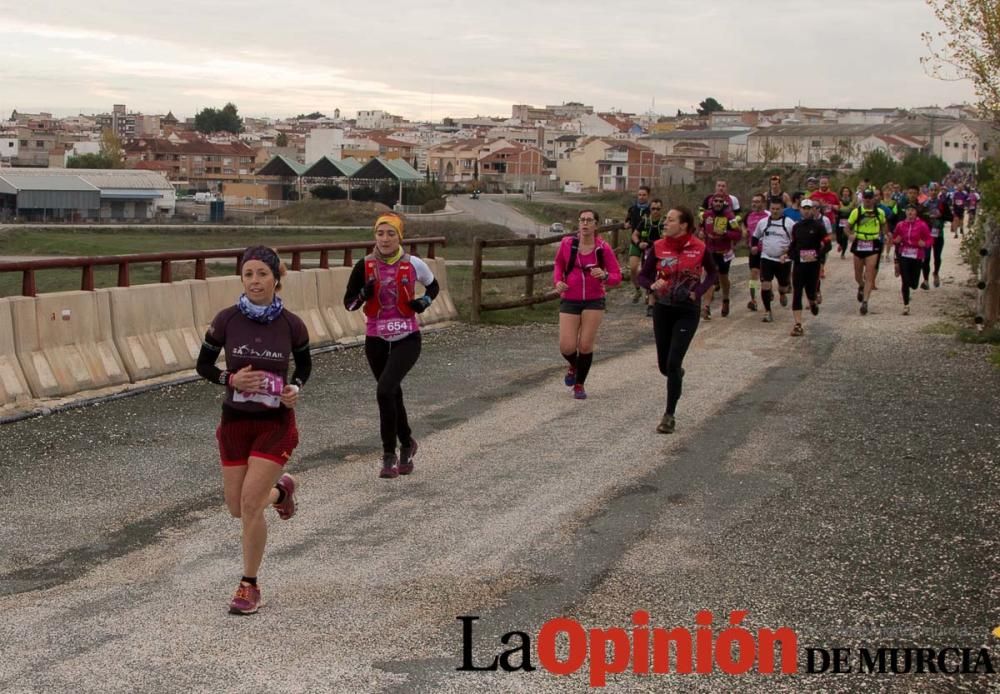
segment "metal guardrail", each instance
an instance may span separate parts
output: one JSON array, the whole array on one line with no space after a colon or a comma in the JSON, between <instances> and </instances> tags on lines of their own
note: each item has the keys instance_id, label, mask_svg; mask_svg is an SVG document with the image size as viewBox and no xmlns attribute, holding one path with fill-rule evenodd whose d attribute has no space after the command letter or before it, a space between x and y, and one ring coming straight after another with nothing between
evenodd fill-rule
<instances>
[{"instance_id":1,"label":"metal guardrail","mask_svg":"<svg viewBox=\"0 0 1000 694\"><path fill-rule=\"evenodd\" d=\"M176 262L195 261L195 279L207 279L206 261L216 259L234 260L237 272L244 248L230 248L197 251L144 253L136 254L100 256L84 256L0 262L0 272L22 272L22 295L32 297L37 295L35 272L41 270L81 268L81 290L94 291L94 267L118 266L117 287L130 287L130 266L139 263L160 263L160 283L172 283L172 264ZM330 266L330 252L343 251L342 267L353 267L353 251L358 250L368 254L374 247L372 242L357 241L320 244L279 245L274 247L279 254L291 254L291 271L302 270L302 255L308 253L319 253L319 268L327 270ZM409 248L411 253L417 254L418 245L427 245L428 251L423 257L435 259L435 246L447 246L446 236L420 238L406 239L403 245Z\"/></svg>"}]
</instances>

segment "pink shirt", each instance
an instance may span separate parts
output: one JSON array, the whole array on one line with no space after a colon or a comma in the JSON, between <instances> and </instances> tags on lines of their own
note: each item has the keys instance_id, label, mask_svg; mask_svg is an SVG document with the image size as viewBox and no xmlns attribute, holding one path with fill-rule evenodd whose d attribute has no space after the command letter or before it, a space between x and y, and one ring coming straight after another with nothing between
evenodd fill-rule
<instances>
[{"instance_id":1,"label":"pink shirt","mask_svg":"<svg viewBox=\"0 0 1000 694\"><path fill-rule=\"evenodd\" d=\"M578 251L573 267L566 273L566 266L569 261L573 236L567 236L562 239L554 262L553 283L565 282L569 288L562 294L561 299L572 301L587 301L605 297L605 286L615 286L621 282L621 271L614 250L602 239L597 239L593 250L586 254ZM599 265L597 248L602 248L603 265L609 276L605 281L592 277L589 269Z\"/></svg>"},{"instance_id":2,"label":"pink shirt","mask_svg":"<svg viewBox=\"0 0 1000 694\"><path fill-rule=\"evenodd\" d=\"M930 227L922 220L918 218L912 221L906 220L897 223L893 233L893 239L897 246L896 252L898 256L913 258L922 261L933 242ZM918 245L920 240L924 241L923 248Z\"/></svg>"}]
</instances>

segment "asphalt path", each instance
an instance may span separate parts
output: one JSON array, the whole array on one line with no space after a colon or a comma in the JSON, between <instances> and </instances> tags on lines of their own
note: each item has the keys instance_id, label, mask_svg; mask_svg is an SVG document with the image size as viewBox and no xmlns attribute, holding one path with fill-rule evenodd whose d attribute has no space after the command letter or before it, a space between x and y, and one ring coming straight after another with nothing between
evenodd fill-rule
<instances>
[{"instance_id":1,"label":"asphalt path","mask_svg":"<svg viewBox=\"0 0 1000 694\"><path fill-rule=\"evenodd\" d=\"M478 221L489 222L506 226L516 234L524 237L531 235L543 236L549 233L549 224L540 224L504 202L508 196L501 194L488 195L483 194L477 199L472 199L467 195L453 195L448 198L449 207L472 217ZM450 221L460 221L461 217L452 217Z\"/></svg>"},{"instance_id":2,"label":"asphalt path","mask_svg":"<svg viewBox=\"0 0 1000 694\"><path fill-rule=\"evenodd\" d=\"M239 577L239 526L223 509L214 435L221 392L209 383L186 384L0 427L0 691L8 692L563 692L585 690L588 666L566 678L542 670L532 645L533 672L462 672L462 615L478 616L472 639L474 663L482 667L503 650L500 637L513 630L535 637L546 620L567 615L587 628L630 627L633 611L648 610L651 626L695 628L695 614L710 610L717 634L732 610L746 610L748 629L791 627L804 648L900 646L988 648L1000 667L998 554L998 373L984 348L925 330L968 301L950 238L942 288L916 292L912 315L903 317L895 281L884 271L868 317L858 316L849 261L831 257L820 316L806 315L806 337L790 338L791 312L777 309L778 323L765 324L745 307L745 267L739 267L733 315L702 324L685 363L686 378L674 436L654 432L665 400L648 321L624 290L612 295L585 401L575 401L563 384L554 326L456 327L426 336L422 357L403 385L420 452L414 476L377 480L378 440L373 382L358 348L320 355L297 412L303 441L289 466L301 483L299 514L284 523L269 511L270 539L260 578L267 605L254 617L231 617L225 609ZM610 675L608 688L618 691L995 691L998 679L988 675L723 675Z\"/></svg>"}]
</instances>

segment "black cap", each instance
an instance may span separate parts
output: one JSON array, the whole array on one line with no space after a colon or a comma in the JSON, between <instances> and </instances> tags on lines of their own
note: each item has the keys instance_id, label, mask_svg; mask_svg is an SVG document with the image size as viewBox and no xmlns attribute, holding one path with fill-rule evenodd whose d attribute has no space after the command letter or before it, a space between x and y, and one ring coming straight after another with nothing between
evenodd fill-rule
<instances>
[{"instance_id":1,"label":"black cap","mask_svg":"<svg viewBox=\"0 0 1000 694\"><path fill-rule=\"evenodd\" d=\"M865 190L862 195L863 198L867 198L870 199L875 197L875 195L874 191L870 190Z\"/></svg>"}]
</instances>

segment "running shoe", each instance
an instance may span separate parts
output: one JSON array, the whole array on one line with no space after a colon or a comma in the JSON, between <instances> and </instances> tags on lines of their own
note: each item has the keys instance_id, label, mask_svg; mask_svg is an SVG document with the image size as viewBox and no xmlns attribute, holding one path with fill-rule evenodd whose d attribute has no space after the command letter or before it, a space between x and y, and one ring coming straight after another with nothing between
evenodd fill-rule
<instances>
[{"instance_id":1,"label":"running shoe","mask_svg":"<svg viewBox=\"0 0 1000 694\"><path fill-rule=\"evenodd\" d=\"M395 453L385 453L383 456L382 465L379 474L379 478L390 479L397 478L399 474L398 465L398 461Z\"/></svg>"},{"instance_id":2,"label":"running shoe","mask_svg":"<svg viewBox=\"0 0 1000 694\"><path fill-rule=\"evenodd\" d=\"M730 312L730 299L723 299L722 304L721 313L722 317L727 317Z\"/></svg>"},{"instance_id":3,"label":"running shoe","mask_svg":"<svg viewBox=\"0 0 1000 694\"><path fill-rule=\"evenodd\" d=\"M291 475L284 473L275 485L284 492L284 499L279 503L272 504L282 520L287 520L294 516L296 509L294 494L296 487L296 481Z\"/></svg>"},{"instance_id":4,"label":"running shoe","mask_svg":"<svg viewBox=\"0 0 1000 694\"><path fill-rule=\"evenodd\" d=\"M920 284L921 289L925 290L929 290L930 286L926 280Z\"/></svg>"},{"instance_id":5,"label":"running shoe","mask_svg":"<svg viewBox=\"0 0 1000 694\"><path fill-rule=\"evenodd\" d=\"M858 302L863 302L864 300L864 294L863 287L859 286L856 297Z\"/></svg>"},{"instance_id":6,"label":"running shoe","mask_svg":"<svg viewBox=\"0 0 1000 694\"><path fill-rule=\"evenodd\" d=\"M787 294L781 293L779 293L779 301L781 306L783 307L787 307L788 303Z\"/></svg>"},{"instance_id":7,"label":"running shoe","mask_svg":"<svg viewBox=\"0 0 1000 694\"><path fill-rule=\"evenodd\" d=\"M748 310L755 312L758 310L758 305L756 301L757 300L752 300L748 302L747 306Z\"/></svg>"},{"instance_id":8,"label":"running shoe","mask_svg":"<svg viewBox=\"0 0 1000 694\"><path fill-rule=\"evenodd\" d=\"M868 302L864 300L861 304L859 311L860 310L860 315L867 315L868 311Z\"/></svg>"},{"instance_id":9,"label":"running shoe","mask_svg":"<svg viewBox=\"0 0 1000 694\"><path fill-rule=\"evenodd\" d=\"M910 315L910 309L909 305L904 305L903 311L903 315Z\"/></svg>"},{"instance_id":10,"label":"running shoe","mask_svg":"<svg viewBox=\"0 0 1000 694\"><path fill-rule=\"evenodd\" d=\"M761 321L765 323L769 323L773 322L773 316L771 311L766 311Z\"/></svg>"},{"instance_id":11,"label":"running shoe","mask_svg":"<svg viewBox=\"0 0 1000 694\"><path fill-rule=\"evenodd\" d=\"M818 315L819 311L819 304L820 302L818 294L817 296L817 300L810 304L810 311L814 316Z\"/></svg>"},{"instance_id":12,"label":"running shoe","mask_svg":"<svg viewBox=\"0 0 1000 694\"><path fill-rule=\"evenodd\" d=\"M940 287L940 280L938 275L934 273L933 278L933 286L936 288Z\"/></svg>"},{"instance_id":13,"label":"running shoe","mask_svg":"<svg viewBox=\"0 0 1000 694\"><path fill-rule=\"evenodd\" d=\"M648 305L646 309L646 317L651 318L653 315L653 307L652 305Z\"/></svg>"},{"instance_id":14,"label":"running shoe","mask_svg":"<svg viewBox=\"0 0 1000 694\"><path fill-rule=\"evenodd\" d=\"M673 433L675 429L675 417L672 415L664 414L659 424L656 428L657 433L668 434Z\"/></svg>"},{"instance_id":15,"label":"running shoe","mask_svg":"<svg viewBox=\"0 0 1000 694\"><path fill-rule=\"evenodd\" d=\"M257 612L259 608L263 606L260 588L241 581L229 605L229 610L231 614L238 614L249 615Z\"/></svg>"},{"instance_id":16,"label":"running shoe","mask_svg":"<svg viewBox=\"0 0 1000 694\"><path fill-rule=\"evenodd\" d=\"M564 383L567 387L571 387L575 384L576 380L576 368L570 367L567 372L564 378Z\"/></svg>"},{"instance_id":17,"label":"running shoe","mask_svg":"<svg viewBox=\"0 0 1000 694\"><path fill-rule=\"evenodd\" d=\"M638 303L641 297L642 293L641 288L636 287L632 299L632 303Z\"/></svg>"},{"instance_id":18,"label":"running shoe","mask_svg":"<svg viewBox=\"0 0 1000 694\"><path fill-rule=\"evenodd\" d=\"M792 329L790 333L791 336L803 336L804 332L802 325L797 322Z\"/></svg>"},{"instance_id":19,"label":"running shoe","mask_svg":"<svg viewBox=\"0 0 1000 694\"><path fill-rule=\"evenodd\" d=\"M575 384L573 387L573 398L582 400L587 398L586 392L582 384Z\"/></svg>"},{"instance_id":20,"label":"running shoe","mask_svg":"<svg viewBox=\"0 0 1000 694\"><path fill-rule=\"evenodd\" d=\"M414 469L414 459L418 449L418 444L416 440L411 438L411 447L400 447L399 463L397 469L399 475L408 475L412 473Z\"/></svg>"},{"instance_id":21,"label":"running shoe","mask_svg":"<svg viewBox=\"0 0 1000 694\"><path fill-rule=\"evenodd\" d=\"M707 321L711 320L711 307L706 305L702 308L702 312L701 316L702 320Z\"/></svg>"}]
</instances>

